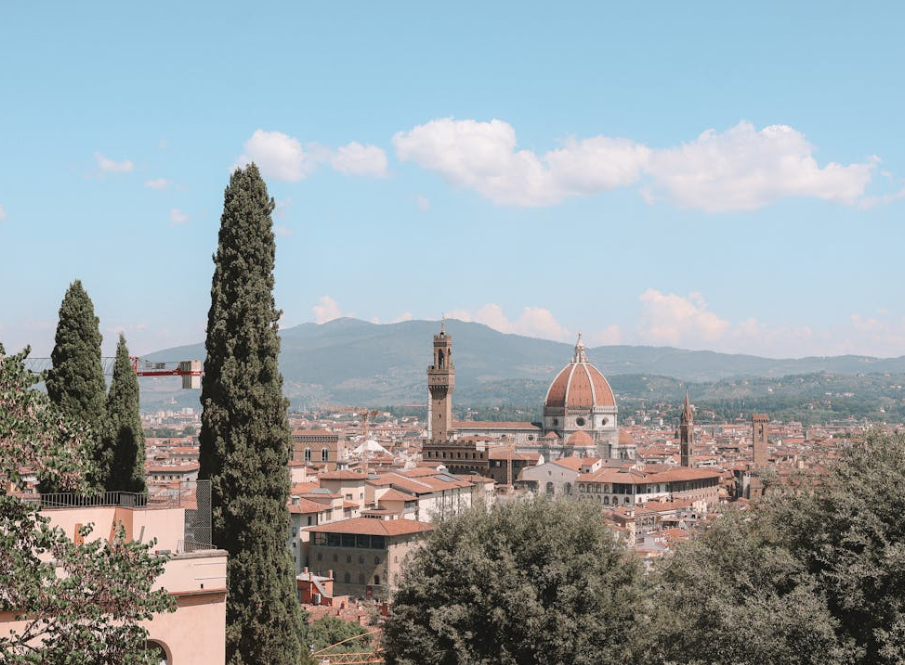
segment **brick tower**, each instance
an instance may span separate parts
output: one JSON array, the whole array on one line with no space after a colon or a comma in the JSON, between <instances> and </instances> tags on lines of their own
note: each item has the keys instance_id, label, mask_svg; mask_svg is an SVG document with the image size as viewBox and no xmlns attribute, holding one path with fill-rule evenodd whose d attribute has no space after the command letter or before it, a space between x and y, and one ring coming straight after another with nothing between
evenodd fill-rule
<instances>
[{"instance_id":1,"label":"brick tower","mask_svg":"<svg viewBox=\"0 0 905 665\"><path fill-rule=\"evenodd\" d=\"M681 415L679 431L681 464L682 467L691 467L692 463L694 439L693 412L690 405L688 391L686 391L683 411Z\"/></svg>"},{"instance_id":2,"label":"brick tower","mask_svg":"<svg viewBox=\"0 0 905 665\"><path fill-rule=\"evenodd\" d=\"M767 466L768 456L768 429L769 417L765 414L752 414L753 446L753 465L755 469L762 469Z\"/></svg>"},{"instance_id":3,"label":"brick tower","mask_svg":"<svg viewBox=\"0 0 905 665\"><path fill-rule=\"evenodd\" d=\"M428 387L430 395L431 443L447 443L452 432L452 395L455 383L455 369L451 358L452 350L452 341L450 336L445 333L445 319L441 324L440 333L434 336L433 349L433 364L427 369Z\"/></svg>"}]
</instances>

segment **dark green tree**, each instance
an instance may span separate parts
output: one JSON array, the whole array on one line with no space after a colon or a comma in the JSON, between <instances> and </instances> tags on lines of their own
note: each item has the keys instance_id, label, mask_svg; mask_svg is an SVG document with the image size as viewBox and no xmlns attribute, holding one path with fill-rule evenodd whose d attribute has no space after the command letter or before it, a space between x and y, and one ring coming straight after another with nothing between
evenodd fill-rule
<instances>
[{"instance_id":1,"label":"dark green tree","mask_svg":"<svg viewBox=\"0 0 905 665\"><path fill-rule=\"evenodd\" d=\"M285 537L290 524L287 503L290 486L288 467L289 444L288 405L282 394L282 378L277 365L280 344L277 309L273 298L275 246L271 215L275 205L255 164L233 172L225 197L212 283L201 400L203 409L200 437L200 478L212 480L214 544L228 550L227 655L229 664L295 665L307 658L302 617L295 590L293 570Z\"/></svg>"},{"instance_id":2,"label":"dark green tree","mask_svg":"<svg viewBox=\"0 0 905 665\"><path fill-rule=\"evenodd\" d=\"M107 471L103 486L109 491L143 492L145 488L145 439L140 416L138 378L132 366L125 338L121 333L118 344L112 380L106 403L106 423L102 444L102 455Z\"/></svg>"},{"instance_id":3,"label":"dark green tree","mask_svg":"<svg viewBox=\"0 0 905 665\"><path fill-rule=\"evenodd\" d=\"M542 498L498 504L488 511L482 506L441 522L425 544L407 565L384 628L384 647L388 663L411 665L432 664L475 664L542 665L561 663L593 665L630 662L631 654L630 632L640 605L639 564L616 543L603 522L601 507L590 502L554 501Z\"/></svg>"},{"instance_id":4,"label":"dark green tree","mask_svg":"<svg viewBox=\"0 0 905 665\"><path fill-rule=\"evenodd\" d=\"M842 635L853 638L865 652L860 662L867 664L905 663L905 434L886 434L873 430L860 441L843 450L824 483L812 491L778 502L772 517L791 550L815 578L841 628Z\"/></svg>"},{"instance_id":5,"label":"dark green tree","mask_svg":"<svg viewBox=\"0 0 905 665\"><path fill-rule=\"evenodd\" d=\"M106 388L101 361L101 347L102 337L99 330L99 321L94 312L93 303L78 279L69 286L60 307L55 337L55 345L51 355L53 365L46 375L46 387L49 398L63 415L83 423L98 434L104 429ZM89 484L101 486L105 471L102 450L99 445L89 453L100 476L96 478L88 478ZM60 488L44 484L41 490L54 491Z\"/></svg>"},{"instance_id":6,"label":"dark green tree","mask_svg":"<svg viewBox=\"0 0 905 665\"><path fill-rule=\"evenodd\" d=\"M758 665L762 663L782 663L792 665L840 665L854 662L858 651L852 640L838 634L840 625L830 610L816 578L790 550L765 513L731 512L721 518L701 537L681 547L672 555L661 559L647 580L646 610L638 621L635 642L640 662L665 665L671 663L710 665Z\"/></svg>"}]
</instances>

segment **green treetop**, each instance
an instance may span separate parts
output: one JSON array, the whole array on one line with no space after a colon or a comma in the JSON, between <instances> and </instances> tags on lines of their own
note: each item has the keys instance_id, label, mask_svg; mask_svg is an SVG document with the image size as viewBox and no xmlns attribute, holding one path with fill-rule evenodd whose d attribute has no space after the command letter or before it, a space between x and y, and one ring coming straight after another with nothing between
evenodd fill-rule
<instances>
[{"instance_id":1,"label":"green treetop","mask_svg":"<svg viewBox=\"0 0 905 665\"><path fill-rule=\"evenodd\" d=\"M203 409L200 435L200 478L211 479L214 542L229 552L227 619L227 654L229 663L292 665L305 661L304 628L295 588L292 564L285 540L289 522L287 503L290 484L288 469L289 435L287 412L277 360L280 346L277 309L273 298L275 247L271 216L274 204L255 164L234 171L225 192L212 284L201 400Z\"/></svg>"},{"instance_id":2,"label":"green treetop","mask_svg":"<svg viewBox=\"0 0 905 665\"><path fill-rule=\"evenodd\" d=\"M54 347L51 355L52 365L45 379L47 392L50 399L63 415L84 424L96 433L100 433L104 427L106 388L101 361L101 347L102 337L99 330L99 321L94 312L93 303L78 279L69 286L60 307ZM87 478L90 485L102 486L105 466L102 449L98 444L89 453L99 475ZM45 491L60 490L58 486L44 483L41 488ZM99 442L99 437L92 437L92 441Z\"/></svg>"},{"instance_id":3,"label":"green treetop","mask_svg":"<svg viewBox=\"0 0 905 665\"><path fill-rule=\"evenodd\" d=\"M143 492L145 488L145 440L139 412L139 389L138 378L132 366L125 338L121 333L119 339L111 386L106 400L107 421L102 446L107 471L104 486L107 491Z\"/></svg>"},{"instance_id":4,"label":"green treetop","mask_svg":"<svg viewBox=\"0 0 905 665\"><path fill-rule=\"evenodd\" d=\"M388 663L399 665L448 665L469 664L542 665L561 663L600 665L632 662L630 636L640 604L638 562L618 545L603 522L602 508L592 502L556 501L543 497L494 505L488 512L483 505L440 523L427 542L407 565L384 629L384 647Z\"/></svg>"}]
</instances>

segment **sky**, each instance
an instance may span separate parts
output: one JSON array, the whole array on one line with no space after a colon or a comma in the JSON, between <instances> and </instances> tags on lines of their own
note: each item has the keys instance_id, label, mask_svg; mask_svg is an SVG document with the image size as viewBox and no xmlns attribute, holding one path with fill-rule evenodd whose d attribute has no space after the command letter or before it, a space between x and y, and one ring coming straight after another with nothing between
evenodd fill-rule
<instances>
[{"instance_id":1,"label":"sky","mask_svg":"<svg viewBox=\"0 0 905 665\"><path fill-rule=\"evenodd\" d=\"M18 3L0 0L0 341L12 352L30 343L33 356L49 356L60 301L72 280L81 279L96 307L108 355L122 330L136 355L203 339L223 193L232 168L257 162L276 202L276 296L284 327L346 315L381 323L446 316L485 323L501 331L571 342L580 330L588 344L646 344L780 357L849 354L905 356L905 194L903 2L644 2L290 2Z\"/></svg>"}]
</instances>

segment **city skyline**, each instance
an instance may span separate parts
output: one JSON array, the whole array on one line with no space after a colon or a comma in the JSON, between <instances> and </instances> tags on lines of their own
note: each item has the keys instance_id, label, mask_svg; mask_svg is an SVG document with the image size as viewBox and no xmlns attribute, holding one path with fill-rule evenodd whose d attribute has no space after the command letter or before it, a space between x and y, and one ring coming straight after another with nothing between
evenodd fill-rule
<instances>
[{"instance_id":1,"label":"city skyline","mask_svg":"<svg viewBox=\"0 0 905 665\"><path fill-rule=\"evenodd\" d=\"M905 305L901 300L900 249L905 238L905 149L897 131L905 96L893 83L905 50L896 32L905 11L897 5L796 7L769 4L747 9L703 4L696 14L665 3L643 9L575 3L566 11L504 3L425 12L417 3L318 7L281 4L248 16L240 5L212 8L161 3L143 11L112 4L56 8L58 21L45 22L38 6L0 8L0 89L17 103L0 105L0 281L0 339L11 352L30 342L36 356L49 356L59 304L70 281L81 279L96 305L107 354L122 329L138 354L203 340L222 194L232 167L256 161L276 202L276 297L286 326L344 316L383 321L448 317L483 322L498 330L570 342L580 330L589 344L649 344L783 357L853 353L883 357L905 355Z\"/></svg>"}]
</instances>

